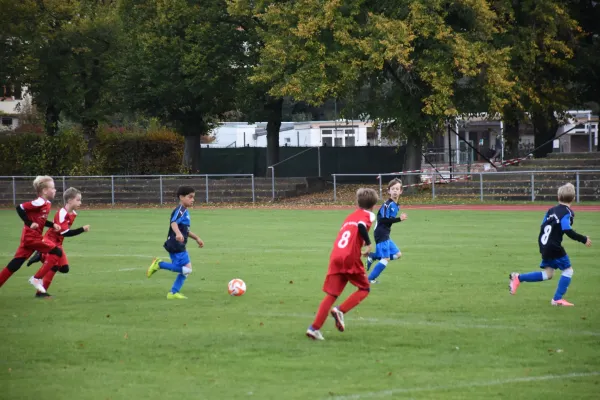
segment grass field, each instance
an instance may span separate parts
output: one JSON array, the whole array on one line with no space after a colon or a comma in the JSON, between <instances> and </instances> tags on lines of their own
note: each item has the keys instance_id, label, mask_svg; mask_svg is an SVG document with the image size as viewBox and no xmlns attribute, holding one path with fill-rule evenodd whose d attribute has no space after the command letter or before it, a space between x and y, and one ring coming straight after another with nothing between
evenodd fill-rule
<instances>
[{"instance_id":1,"label":"grass field","mask_svg":"<svg viewBox=\"0 0 600 400\"><path fill-rule=\"evenodd\" d=\"M0 290L0 399L98 399L338 399L389 398L400 399L599 399L600 395L600 279L598 240L591 249L564 238L576 272L566 298L577 305L569 309L549 306L557 281L521 285L517 296L508 296L507 273L535 271L539 263L536 242L542 212L507 212L410 210L408 221L394 227L392 236L404 252L403 260L392 262L367 299L347 316L347 332L338 333L329 319L322 330L327 340L315 343L303 336L323 295L321 288L333 239L347 211L209 209L192 210L192 229L207 242L204 250L189 246L194 270L182 291L190 298L184 302L165 300L176 274L161 270L149 280L144 273L153 256L163 256L162 244L168 224L169 209L81 210L76 225L91 224L92 232L65 241L72 272L57 275L51 288L52 300L35 299L27 280L38 266L20 269ZM18 245L20 221L12 210L0 210L0 254L7 263ZM579 212L574 227L579 232L600 240L600 212ZM248 286L247 294L236 299L227 295L226 284L232 278L243 278Z\"/></svg>"}]
</instances>

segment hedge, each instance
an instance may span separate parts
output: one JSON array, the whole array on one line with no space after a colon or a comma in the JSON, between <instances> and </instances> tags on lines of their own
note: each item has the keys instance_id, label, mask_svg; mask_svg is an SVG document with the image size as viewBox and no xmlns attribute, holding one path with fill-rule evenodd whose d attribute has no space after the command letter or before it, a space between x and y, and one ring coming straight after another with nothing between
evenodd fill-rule
<instances>
[{"instance_id":1,"label":"hedge","mask_svg":"<svg viewBox=\"0 0 600 400\"><path fill-rule=\"evenodd\" d=\"M36 175L40 174L59 175L83 175L87 174L110 175L124 175L165 174L182 173L186 171L182 165L184 146L184 138L173 131L162 129L148 133L142 133L103 131L98 134L93 156L89 163L85 162L87 144L81 133L75 130L64 130L54 137L32 133L11 134L0 136L0 175Z\"/></svg>"}]
</instances>

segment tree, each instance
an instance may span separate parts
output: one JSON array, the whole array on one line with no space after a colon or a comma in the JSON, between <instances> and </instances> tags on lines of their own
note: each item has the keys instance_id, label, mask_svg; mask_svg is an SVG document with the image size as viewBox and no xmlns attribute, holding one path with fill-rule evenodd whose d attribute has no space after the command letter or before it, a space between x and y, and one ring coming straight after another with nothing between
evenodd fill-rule
<instances>
[{"instance_id":1,"label":"tree","mask_svg":"<svg viewBox=\"0 0 600 400\"><path fill-rule=\"evenodd\" d=\"M260 54L264 47L259 33L268 28L255 16L262 13L272 4L277 2L271 1L228 0L228 12L242 36L245 49L244 67L242 71L243 78L238 84L238 93L236 101L237 108L247 116L250 122L267 121L267 165L271 166L279 162L279 136L282 118L284 100L282 96L273 96L269 93L270 85L264 82L250 81L250 76L260 61Z\"/></svg>"},{"instance_id":2,"label":"tree","mask_svg":"<svg viewBox=\"0 0 600 400\"><path fill-rule=\"evenodd\" d=\"M120 72L116 79L121 89L122 101L132 108L157 117L173 125L185 138L185 162L194 171L199 171L200 136L208 133L219 115L233 108L236 86L243 64L244 49L240 31L231 23L224 0L197 1L175 0L123 0L119 10L121 23L127 39L120 65Z\"/></svg>"},{"instance_id":3,"label":"tree","mask_svg":"<svg viewBox=\"0 0 600 400\"><path fill-rule=\"evenodd\" d=\"M506 28L499 37L499 42L511 46L510 79L516 82L514 89L516 96L504 107L504 113L508 120L508 142L513 151L518 147L518 121L529 118L533 124L535 136L535 146L538 147L553 138L559 125L559 120L566 110L579 102L579 94L574 84L575 70L574 57L579 41L581 29L569 13L568 2L560 0L505 0L493 2L499 14L503 17ZM550 142L536 151L535 156L541 157L552 151L552 143Z\"/></svg>"},{"instance_id":4,"label":"tree","mask_svg":"<svg viewBox=\"0 0 600 400\"><path fill-rule=\"evenodd\" d=\"M508 80L508 48L494 46L494 40L502 29L499 18L486 1L461 1L450 3L437 0L406 1L333 1L301 0L270 5L258 18L269 28L259 32L264 44L259 64L254 72L253 81L272 84L270 92L273 96L288 96L318 104L327 98L348 97L361 98L369 118L394 122L409 142L405 169L420 169L422 143L430 132L459 114L459 105L475 97L486 111L497 112L511 100L513 83Z\"/></svg>"}]
</instances>

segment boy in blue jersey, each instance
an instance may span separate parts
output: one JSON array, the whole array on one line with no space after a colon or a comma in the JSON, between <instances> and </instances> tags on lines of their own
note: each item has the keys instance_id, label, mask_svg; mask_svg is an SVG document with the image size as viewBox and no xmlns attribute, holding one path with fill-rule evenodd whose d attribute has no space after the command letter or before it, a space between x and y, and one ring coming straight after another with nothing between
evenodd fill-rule
<instances>
[{"instance_id":1,"label":"boy in blue jersey","mask_svg":"<svg viewBox=\"0 0 600 400\"><path fill-rule=\"evenodd\" d=\"M183 284L187 277L192 271L192 265L186 247L188 237L196 241L201 249L205 244L197 235L190 231L190 217L188 208L194 205L195 193L194 188L187 186L180 186L176 193L179 199L179 205L175 208L171 214L169 231L167 239L164 244L164 248L170 255L171 263L164 262L156 257L147 271L147 277L149 278L160 269L166 269L178 273L171 290L167 295L167 299L187 299L180 291Z\"/></svg>"},{"instance_id":2,"label":"boy in blue jersey","mask_svg":"<svg viewBox=\"0 0 600 400\"><path fill-rule=\"evenodd\" d=\"M544 270L522 274L514 272L509 275L509 292L514 296L521 282L536 282L552 279L556 268L562 271L554 297L551 301L551 305L558 306L570 306L574 305L563 298L571 281L573 273L569 257L562 245L563 234L590 247L591 243L590 238L577 233L572 228L574 220L574 212L569 208L575 197L575 189L572 184L568 183L558 188L558 205L549 209L543 219L538 240L539 247L542 258L540 266Z\"/></svg>"},{"instance_id":3,"label":"boy in blue jersey","mask_svg":"<svg viewBox=\"0 0 600 400\"><path fill-rule=\"evenodd\" d=\"M402 213L398 216L400 209L398 202L399 197L403 192L401 180L395 178L388 183L388 189L390 197L381 207L377 215L377 222L374 234L376 245L376 249L375 253L371 253L367 259L367 271L369 271L374 260L381 260L375 265L368 278L371 283L378 283L376 280L386 267L390 260L395 260L401 258L401 251L390 238L391 226L395 223L403 221L407 219L406 213Z\"/></svg>"}]
</instances>

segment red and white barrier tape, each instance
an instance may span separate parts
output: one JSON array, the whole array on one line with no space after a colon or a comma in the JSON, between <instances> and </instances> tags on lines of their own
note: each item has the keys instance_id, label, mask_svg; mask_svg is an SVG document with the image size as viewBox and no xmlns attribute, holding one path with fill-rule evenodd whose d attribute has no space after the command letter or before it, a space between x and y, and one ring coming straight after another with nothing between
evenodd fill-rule
<instances>
[{"instance_id":1,"label":"red and white barrier tape","mask_svg":"<svg viewBox=\"0 0 600 400\"><path fill-rule=\"evenodd\" d=\"M435 183L438 184L447 183L471 179L471 175L469 175L462 177L458 178L454 178L450 179L451 178L445 179L435 180ZM420 183L407 185L403 185L403 188L421 186L426 185L430 185L431 183L431 179L426 179L425 181Z\"/></svg>"},{"instance_id":2,"label":"red and white barrier tape","mask_svg":"<svg viewBox=\"0 0 600 400\"><path fill-rule=\"evenodd\" d=\"M413 173L418 173L425 172L425 170L408 170L410 171L395 172L387 173L390 174L396 174ZM382 179L381 178L381 175L379 175L375 178L378 180Z\"/></svg>"}]
</instances>

